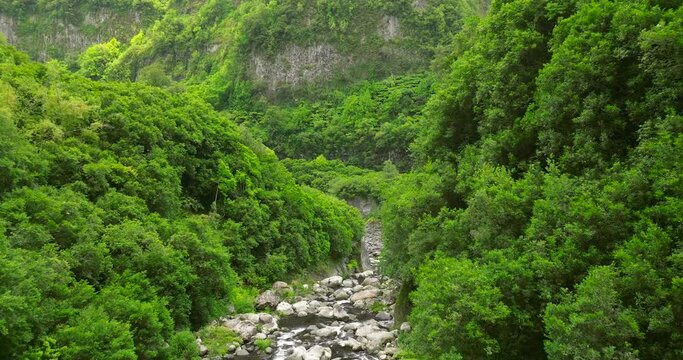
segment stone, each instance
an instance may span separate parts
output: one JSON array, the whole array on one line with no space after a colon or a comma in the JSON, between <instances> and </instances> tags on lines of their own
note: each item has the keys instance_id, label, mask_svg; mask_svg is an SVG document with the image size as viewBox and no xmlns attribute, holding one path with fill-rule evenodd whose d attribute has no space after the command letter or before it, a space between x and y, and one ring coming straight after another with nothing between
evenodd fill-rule
<instances>
[{"instance_id":1,"label":"stone","mask_svg":"<svg viewBox=\"0 0 683 360\"><path fill-rule=\"evenodd\" d=\"M356 336L362 337L366 337L373 333L380 331L379 327L375 325L371 324L367 324L362 326L356 330Z\"/></svg>"},{"instance_id":2,"label":"stone","mask_svg":"<svg viewBox=\"0 0 683 360\"><path fill-rule=\"evenodd\" d=\"M264 324L268 324L272 323L274 319L272 315L264 313L263 313L259 315L259 322Z\"/></svg>"},{"instance_id":3,"label":"stone","mask_svg":"<svg viewBox=\"0 0 683 360\"><path fill-rule=\"evenodd\" d=\"M265 353L267 354L271 354L273 352L273 348L272 347L268 347L265 349Z\"/></svg>"},{"instance_id":4,"label":"stone","mask_svg":"<svg viewBox=\"0 0 683 360\"><path fill-rule=\"evenodd\" d=\"M247 350L240 348L235 353L236 356L249 356L249 352Z\"/></svg>"},{"instance_id":5,"label":"stone","mask_svg":"<svg viewBox=\"0 0 683 360\"><path fill-rule=\"evenodd\" d=\"M361 349L362 348L362 344L360 342L353 338L348 338L350 339L340 341L338 344L340 347L353 349L351 350L356 351L357 351Z\"/></svg>"},{"instance_id":6,"label":"stone","mask_svg":"<svg viewBox=\"0 0 683 360\"><path fill-rule=\"evenodd\" d=\"M260 321L260 316L257 314L245 314L244 316L244 320L247 320L253 323L254 324L258 324Z\"/></svg>"},{"instance_id":7,"label":"stone","mask_svg":"<svg viewBox=\"0 0 683 360\"><path fill-rule=\"evenodd\" d=\"M320 281L321 284L329 287L336 288L342 285L343 279L341 276L333 276L328 278L327 278Z\"/></svg>"},{"instance_id":8,"label":"stone","mask_svg":"<svg viewBox=\"0 0 683 360\"><path fill-rule=\"evenodd\" d=\"M351 288L356 285L355 281L351 279L344 279L342 283L342 287L347 288Z\"/></svg>"},{"instance_id":9,"label":"stone","mask_svg":"<svg viewBox=\"0 0 683 360\"><path fill-rule=\"evenodd\" d=\"M241 322L240 324L232 328L236 333L238 333L243 340L248 340L258 332L257 328L255 325L245 322Z\"/></svg>"},{"instance_id":10,"label":"stone","mask_svg":"<svg viewBox=\"0 0 683 360\"><path fill-rule=\"evenodd\" d=\"M280 301L280 297L275 293L271 290L268 290L258 296L255 302L255 306L260 309L276 307Z\"/></svg>"},{"instance_id":11,"label":"stone","mask_svg":"<svg viewBox=\"0 0 683 360\"><path fill-rule=\"evenodd\" d=\"M365 290L361 291L354 294L350 297L350 301L353 302L375 298L380 294L379 290L375 288Z\"/></svg>"},{"instance_id":12,"label":"stone","mask_svg":"<svg viewBox=\"0 0 683 360\"><path fill-rule=\"evenodd\" d=\"M337 333L336 329L329 327L322 327L324 328L317 329L311 332L313 335L321 337L326 338L326 337L335 336Z\"/></svg>"},{"instance_id":13,"label":"stone","mask_svg":"<svg viewBox=\"0 0 683 360\"><path fill-rule=\"evenodd\" d=\"M383 321L388 321L392 319L392 317L389 313L385 311L380 311L375 317L376 320Z\"/></svg>"},{"instance_id":14,"label":"stone","mask_svg":"<svg viewBox=\"0 0 683 360\"><path fill-rule=\"evenodd\" d=\"M370 278L366 278L362 283L363 286L370 286L379 284L380 280L378 278L374 277L368 277Z\"/></svg>"},{"instance_id":15,"label":"stone","mask_svg":"<svg viewBox=\"0 0 683 360\"><path fill-rule=\"evenodd\" d=\"M287 302L282 302L277 305L276 311L286 316L292 315L294 312L292 305Z\"/></svg>"},{"instance_id":16,"label":"stone","mask_svg":"<svg viewBox=\"0 0 683 360\"><path fill-rule=\"evenodd\" d=\"M308 303L309 307L309 309L314 310L318 308L323 305L317 300L313 300Z\"/></svg>"},{"instance_id":17,"label":"stone","mask_svg":"<svg viewBox=\"0 0 683 360\"><path fill-rule=\"evenodd\" d=\"M276 291L281 290L283 290L289 288L289 286L287 283L280 281L278 281L273 284L272 289Z\"/></svg>"},{"instance_id":18,"label":"stone","mask_svg":"<svg viewBox=\"0 0 683 360\"><path fill-rule=\"evenodd\" d=\"M410 332L412 329L410 323L406 322L405 322L400 325L400 330L404 332Z\"/></svg>"},{"instance_id":19,"label":"stone","mask_svg":"<svg viewBox=\"0 0 683 360\"><path fill-rule=\"evenodd\" d=\"M199 355L202 356L206 356L208 354L209 350L205 345L201 344L199 346Z\"/></svg>"},{"instance_id":20,"label":"stone","mask_svg":"<svg viewBox=\"0 0 683 360\"><path fill-rule=\"evenodd\" d=\"M393 340L394 338L394 334L390 332L386 331L379 331L368 334L366 337L368 341L367 343L367 347L369 351L376 351L380 349L383 345Z\"/></svg>"},{"instance_id":21,"label":"stone","mask_svg":"<svg viewBox=\"0 0 683 360\"><path fill-rule=\"evenodd\" d=\"M267 335L263 333L258 333L251 338L254 340L263 340L267 338Z\"/></svg>"},{"instance_id":22,"label":"stone","mask_svg":"<svg viewBox=\"0 0 683 360\"><path fill-rule=\"evenodd\" d=\"M350 331L354 331L361 327L363 324L359 322L351 322L353 323L349 323L343 326L343 330Z\"/></svg>"},{"instance_id":23,"label":"stone","mask_svg":"<svg viewBox=\"0 0 683 360\"><path fill-rule=\"evenodd\" d=\"M342 306L338 304L335 304L333 310L333 314L332 314L335 319L339 319L340 320L345 319L349 317L348 313L344 310Z\"/></svg>"},{"instance_id":24,"label":"stone","mask_svg":"<svg viewBox=\"0 0 683 360\"><path fill-rule=\"evenodd\" d=\"M300 301L293 304L292 305L293 308L296 313L304 312L308 312L309 310L309 306L307 301Z\"/></svg>"},{"instance_id":25,"label":"stone","mask_svg":"<svg viewBox=\"0 0 683 360\"><path fill-rule=\"evenodd\" d=\"M294 348L292 352L286 359L287 360L303 360L307 352L305 347L301 346Z\"/></svg>"},{"instance_id":26,"label":"stone","mask_svg":"<svg viewBox=\"0 0 683 360\"><path fill-rule=\"evenodd\" d=\"M345 300L349 298L349 294L347 289L343 288L336 290L333 294L334 298L337 300Z\"/></svg>"},{"instance_id":27,"label":"stone","mask_svg":"<svg viewBox=\"0 0 683 360\"><path fill-rule=\"evenodd\" d=\"M316 345L308 349L302 360L331 360L332 352L330 348L319 346L321 345Z\"/></svg>"},{"instance_id":28,"label":"stone","mask_svg":"<svg viewBox=\"0 0 683 360\"><path fill-rule=\"evenodd\" d=\"M317 315L324 318L333 318L334 316L334 312L332 308L328 306L323 306L319 308L318 309L318 313Z\"/></svg>"}]
</instances>

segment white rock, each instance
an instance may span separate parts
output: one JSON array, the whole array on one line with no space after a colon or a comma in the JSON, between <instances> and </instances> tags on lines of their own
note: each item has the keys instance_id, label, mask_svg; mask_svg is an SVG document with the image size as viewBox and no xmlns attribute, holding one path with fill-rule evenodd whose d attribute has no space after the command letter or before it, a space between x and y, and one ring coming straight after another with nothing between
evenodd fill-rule
<instances>
[{"instance_id":1,"label":"white rock","mask_svg":"<svg viewBox=\"0 0 683 360\"><path fill-rule=\"evenodd\" d=\"M345 300L349 298L349 294L347 289L343 288L336 290L333 295L336 300Z\"/></svg>"},{"instance_id":2,"label":"white rock","mask_svg":"<svg viewBox=\"0 0 683 360\"><path fill-rule=\"evenodd\" d=\"M279 312L286 316L292 315L294 312L292 305L286 302L282 302L280 303L279 303L276 309Z\"/></svg>"},{"instance_id":3,"label":"white rock","mask_svg":"<svg viewBox=\"0 0 683 360\"><path fill-rule=\"evenodd\" d=\"M356 330L356 336L362 337L366 337L373 333L378 332L381 330L376 325L368 324L362 326Z\"/></svg>"},{"instance_id":4,"label":"white rock","mask_svg":"<svg viewBox=\"0 0 683 360\"><path fill-rule=\"evenodd\" d=\"M240 323L240 324L233 328L233 330L239 334L242 339L247 340L254 336L258 331L256 326L252 324L245 322Z\"/></svg>"},{"instance_id":5,"label":"white rock","mask_svg":"<svg viewBox=\"0 0 683 360\"><path fill-rule=\"evenodd\" d=\"M253 323L254 324L258 324L260 321L260 316L257 314L245 314L244 317L244 319L249 321Z\"/></svg>"},{"instance_id":6,"label":"white rock","mask_svg":"<svg viewBox=\"0 0 683 360\"><path fill-rule=\"evenodd\" d=\"M362 344L360 342L353 338L349 338L349 339L341 341L338 343L340 347L343 347L352 349L353 351L357 351L361 349L362 348Z\"/></svg>"},{"instance_id":7,"label":"white rock","mask_svg":"<svg viewBox=\"0 0 683 360\"><path fill-rule=\"evenodd\" d=\"M209 350L205 345L201 344L199 346L199 352L200 356L204 356L208 354Z\"/></svg>"},{"instance_id":8,"label":"white rock","mask_svg":"<svg viewBox=\"0 0 683 360\"><path fill-rule=\"evenodd\" d=\"M376 351L380 349L383 345L393 340L394 338L394 334L390 332L386 331L379 331L367 335L368 342L367 345L368 350L372 351Z\"/></svg>"},{"instance_id":9,"label":"white rock","mask_svg":"<svg viewBox=\"0 0 683 360\"><path fill-rule=\"evenodd\" d=\"M336 336L337 332L337 330L331 327L324 327L320 329L317 329L311 332L313 335L325 338L328 337L332 336Z\"/></svg>"},{"instance_id":10,"label":"white rock","mask_svg":"<svg viewBox=\"0 0 683 360\"><path fill-rule=\"evenodd\" d=\"M406 322L405 322L401 324L400 329L401 331L406 332L410 332L412 328L411 327L410 323Z\"/></svg>"},{"instance_id":11,"label":"white rock","mask_svg":"<svg viewBox=\"0 0 683 360\"><path fill-rule=\"evenodd\" d=\"M321 317L328 318L333 318L334 316L334 312L332 308L328 306L323 306L319 308L318 307L318 311L317 315Z\"/></svg>"},{"instance_id":12,"label":"white rock","mask_svg":"<svg viewBox=\"0 0 683 360\"><path fill-rule=\"evenodd\" d=\"M303 359L307 352L305 347L301 346L294 348L292 352L286 359L287 360L303 360Z\"/></svg>"},{"instance_id":13,"label":"white rock","mask_svg":"<svg viewBox=\"0 0 683 360\"><path fill-rule=\"evenodd\" d=\"M354 331L361 327L363 324L359 322L351 322L353 323L349 323L343 326L343 330L350 331Z\"/></svg>"},{"instance_id":14,"label":"white rock","mask_svg":"<svg viewBox=\"0 0 683 360\"><path fill-rule=\"evenodd\" d=\"M240 348L235 353L236 356L249 356L249 352L247 350Z\"/></svg>"},{"instance_id":15,"label":"white rock","mask_svg":"<svg viewBox=\"0 0 683 360\"><path fill-rule=\"evenodd\" d=\"M313 300L308 303L310 310L314 310L318 308L323 305L317 300Z\"/></svg>"},{"instance_id":16,"label":"white rock","mask_svg":"<svg viewBox=\"0 0 683 360\"><path fill-rule=\"evenodd\" d=\"M388 321L392 319L392 317L388 312L382 311L375 316L375 320L376 319L380 321Z\"/></svg>"},{"instance_id":17,"label":"white rock","mask_svg":"<svg viewBox=\"0 0 683 360\"><path fill-rule=\"evenodd\" d=\"M380 295L379 294L379 290L375 288L365 290L361 291L354 294L350 297L350 301L353 302L375 298Z\"/></svg>"},{"instance_id":18,"label":"white rock","mask_svg":"<svg viewBox=\"0 0 683 360\"><path fill-rule=\"evenodd\" d=\"M309 312L309 306L307 301L300 301L293 304L292 305L293 308L295 312L299 313L302 312Z\"/></svg>"},{"instance_id":19,"label":"white rock","mask_svg":"<svg viewBox=\"0 0 683 360\"><path fill-rule=\"evenodd\" d=\"M320 281L321 284L327 286L335 288L341 286L343 279L341 276L333 276L328 278L327 278Z\"/></svg>"},{"instance_id":20,"label":"white rock","mask_svg":"<svg viewBox=\"0 0 683 360\"><path fill-rule=\"evenodd\" d=\"M274 319L272 315L264 313L263 313L259 315L259 322L263 323L264 324L268 324L272 322L273 322Z\"/></svg>"},{"instance_id":21,"label":"white rock","mask_svg":"<svg viewBox=\"0 0 683 360\"><path fill-rule=\"evenodd\" d=\"M348 313L344 310L342 306L336 303L333 309L333 317L336 319L340 320L345 319L349 317Z\"/></svg>"},{"instance_id":22,"label":"white rock","mask_svg":"<svg viewBox=\"0 0 683 360\"><path fill-rule=\"evenodd\" d=\"M332 355L331 349L329 348L323 347L319 345L315 345L308 350L304 356L302 360L330 360Z\"/></svg>"},{"instance_id":23,"label":"white rock","mask_svg":"<svg viewBox=\"0 0 683 360\"><path fill-rule=\"evenodd\" d=\"M366 278L362 283L363 286L375 285L379 284L380 280L378 278L374 277L368 277L370 278Z\"/></svg>"},{"instance_id":24,"label":"white rock","mask_svg":"<svg viewBox=\"0 0 683 360\"><path fill-rule=\"evenodd\" d=\"M346 288L351 288L356 285L356 282L352 279L346 279L342 282L342 286Z\"/></svg>"},{"instance_id":25,"label":"white rock","mask_svg":"<svg viewBox=\"0 0 683 360\"><path fill-rule=\"evenodd\" d=\"M267 338L267 335L263 333L256 333L258 334L254 335L252 339L257 340L263 340Z\"/></svg>"},{"instance_id":26,"label":"white rock","mask_svg":"<svg viewBox=\"0 0 683 360\"><path fill-rule=\"evenodd\" d=\"M290 286L286 283L281 281L278 281L274 283L272 287L273 290L281 290L286 289Z\"/></svg>"}]
</instances>

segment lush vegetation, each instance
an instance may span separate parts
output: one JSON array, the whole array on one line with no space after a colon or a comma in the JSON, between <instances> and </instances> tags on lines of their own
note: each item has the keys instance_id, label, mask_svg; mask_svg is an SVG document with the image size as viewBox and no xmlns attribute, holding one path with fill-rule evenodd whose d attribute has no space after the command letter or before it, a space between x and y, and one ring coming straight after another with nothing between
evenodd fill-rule
<instances>
[{"instance_id":1,"label":"lush vegetation","mask_svg":"<svg viewBox=\"0 0 683 360\"><path fill-rule=\"evenodd\" d=\"M196 354L192 332L232 304L237 311L251 311L254 288L352 253L362 225L357 212L324 192L345 199L370 198L380 202L385 239L381 270L403 282L398 309L407 313L413 329L401 336L402 357L409 359L683 359L683 7L678 0L493 0L445 0L117 1L0 1L0 12L24 21L17 36L42 35L57 20L94 32L85 15L105 9L125 17L138 11L142 31L116 39L107 38L80 53L48 53L65 61L36 64L3 43L0 51L0 354L27 359L152 358L193 358ZM281 59L322 45L322 58L342 64L319 69L321 77L279 77L295 59ZM212 326L201 329L212 354L220 355L235 335Z\"/></svg>"},{"instance_id":2,"label":"lush vegetation","mask_svg":"<svg viewBox=\"0 0 683 360\"><path fill-rule=\"evenodd\" d=\"M272 152L198 98L137 84L95 82L69 72L59 63L37 64L2 42L0 46L0 284L0 353L7 358L51 359L174 359L197 355L193 336L183 330L199 327L218 315L225 314L230 302L240 307L251 293L240 286L262 286L332 258L347 257L360 236L362 222L356 210L320 191L296 185L293 178Z\"/></svg>"},{"instance_id":3,"label":"lush vegetation","mask_svg":"<svg viewBox=\"0 0 683 360\"><path fill-rule=\"evenodd\" d=\"M427 106L416 148L424 165L421 170L402 177L388 193L383 211L386 231L385 270L413 287L412 331L402 341L407 357L430 359L677 359L683 357L683 242L683 159L683 9L678 1L565 1L513 0L493 2L489 16L470 22L454 41L451 53L438 62L446 65Z\"/></svg>"}]
</instances>

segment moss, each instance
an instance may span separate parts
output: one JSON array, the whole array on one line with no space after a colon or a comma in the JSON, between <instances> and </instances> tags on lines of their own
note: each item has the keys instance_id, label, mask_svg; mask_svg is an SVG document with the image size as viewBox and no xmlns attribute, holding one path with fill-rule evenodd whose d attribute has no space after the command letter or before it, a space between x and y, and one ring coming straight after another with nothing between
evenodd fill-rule
<instances>
[{"instance_id":1,"label":"moss","mask_svg":"<svg viewBox=\"0 0 683 360\"><path fill-rule=\"evenodd\" d=\"M202 339L203 343L209 350L209 356L222 356L228 353L228 345L235 343L240 343L241 339L235 332L227 328L219 326L208 326L203 328L198 332L198 336Z\"/></svg>"}]
</instances>

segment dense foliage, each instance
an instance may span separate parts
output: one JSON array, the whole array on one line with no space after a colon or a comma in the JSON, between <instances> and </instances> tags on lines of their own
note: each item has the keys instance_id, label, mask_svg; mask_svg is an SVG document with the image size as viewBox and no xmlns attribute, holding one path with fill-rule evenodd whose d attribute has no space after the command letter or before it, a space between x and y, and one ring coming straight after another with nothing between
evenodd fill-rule
<instances>
[{"instance_id":1,"label":"dense foliage","mask_svg":"<svg viewBox=\"0 0 683 360\"><path fill-rule=\"evenodd\" d=\"M386 238L384 269L415 287L411 295L413 331L404 337L403 344L409 356L427 359L544 359L677 359L683 357L683 261L683 158L683 8L678 1L596 1L513 0L493 2L489 16L472 22L455 38L451 53L438 61L447 65L427 106L417 145L424 169L401 178L389 192L384 208Z\"/></svg>"},{"instance_id":2,"label":"dense foliage","mask_svg":"<svg viewBox=\"0 0 683 360\"><path fill-rule=\"evenodd\" d=\"M74 74L55 61L41 66L9 47L0 44L0 354L29 359L150 358L191 358L197 355L189 332L225 310L228 303L248 310L252 289L332 258L348 257L362 227L357 213L324 192L349 200L366 197L382 203L385 243L381 270L403 281L397 312L406 311L413 330L401 335L402 356L411 359L683 359L683 6L679 0L493 0L437 0L45 1L0 1L0 13L18 19L20 43L37 57L63 57ZM81 53L64 54L57 45L47 51L27 46L64 40L44 36L57 23L66 23L84 33L98 33L90 15L100 11L139 19L121 39L106 38ZM221 348L234 334L218 334L213 340ZM200 334L212 337L222 330L206 326ZM287 70L302 65L307 77ZM319 52L307 63L308 48Z\"/></svg>"},{"instance_id":3,"label":"dense foliage","mask_svg":"<svg viewBox=\"0 0 683 360\"><path fill-rule=\"evenodd\" d=\"M37 64L4 43L0 43L0 250L0 354L6 358L51 359L175 359L197 354L192 336L182 330L197 327L226 312L229 302L239 302L240 286L262 286L333 258L349 256L363 226L357 211L313 188L297 186L292 176L270 151L198 98L137 84L95 82L66 71L60 63Z\"/></svg>"}]
</instances>

